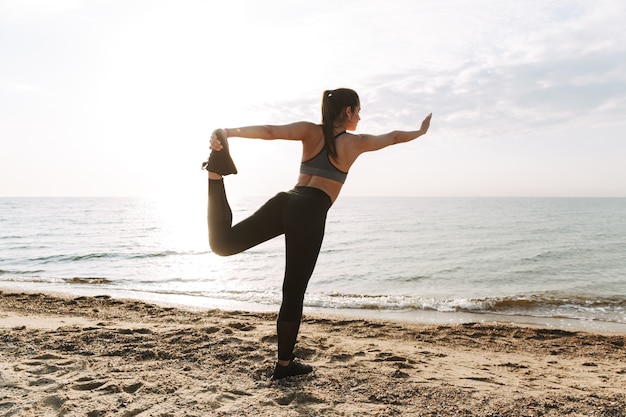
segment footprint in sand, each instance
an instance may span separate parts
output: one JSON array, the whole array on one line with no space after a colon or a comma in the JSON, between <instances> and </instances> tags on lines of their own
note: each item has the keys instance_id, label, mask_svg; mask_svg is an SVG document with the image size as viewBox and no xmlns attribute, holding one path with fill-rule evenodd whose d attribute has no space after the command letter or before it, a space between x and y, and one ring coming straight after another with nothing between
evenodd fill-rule
<instances>
[{"instance_id":1,"label":"footprint in sand","mask_svg":"<svg viewBox=\"0 0 626 417\"><path fill-rule=\"evenodd\" d=\"M354 357L353 355L345 353L336 353L331 356L331 360L334 361L336 361L345 362L353 359Z\"/></svg>"},{"instance_id":2,"label":"footprint in sand","mask_svg":"<svg viewBox=\"0 0 626 417\"><path fill-rule=\"evenodd\" d=\"M139 382L123 387L123 391L127 393L132 394L136 392L142 387L143 387L143 383Z\"/></svg>"},{"instance_id":3,"label":"footprint in sand","mask_svg":"<svg viewBox=\"0 0 626 417\"><path fill-rule=\"evenodd\" d=\"M292 403L304 405L311 404L322 403L325 401L313 395L305 392L289 392L280 396L274 400L278 405L285 406L292 404Z\"/></svg>"},{"instance_id":4,"label":"footprint in sand","mask_svg":"<svg viewBox=\"0 0 626 417\"><path fill-rule=\"evenodd\" d=\"M99 388L105 384L105 381L94 380L88 377L82 377L77 379L76 383L71 388L78 391L90 391Z\"/></svg>"},{"instance_id":5,"label":"footprint in sand","mask_svg":"<svg viewBox=\"0 0 626 417\"><path fill-rule=\"evenodd\" d=\"M376 359L372 360L375 362L405 362L408 360L407 359L401 356L397 355L387 352L381 352L376 355Z\"/></svg>"},{"instance_id":6,"label":"footprint in sand","mask_svg":"<svg viewBox=\"0 0 626 417\"><path fill-rule=\"evenodd\" d=\"M71 378L69 387L73 390L80 391L107 390L113 392L118 392L123 391L130 394L137 392L143 385L144 383L138 382L122 387L110 383L106 378L96 377L84 376L84 368L81 363L65 357L52 354L46 353L14 365L14 370L24 372L32 377L26 383L31 389L48 391L61 379L67 379L67 375L72 373L79 378ZM63 406L64 401L55 396L50 396L45 398L44 405L57 409Z\"/></svg>"},{"instance_id":7,"label":"footprint in sand","mask_svg":"<svg viewBox=\"0 0 626 417\"><path fill-rule=\"evenodd\" d=\"M228 327L242 331L250 331L256 329L256 326L241 322L232 322L228 324Z\"/></svg>"},{"instance_id":8,"label":"footprint in sand","mask_svg":"<svg viewBox=\"0 0 626 417\"><path fill-rule=\"evenodd\" d=\"M50 407L56 410L58 410L64 405L65 401L65 400L60 397L56 395L52 395L47 397L42 401L43 405Z\"/></svg>"},{"instance_id":9,"label":"footprint in sand","mask_svg":"<svg viewBox=\"0 0 626 417\"><path fill-rule=\"evenodd\" d=\"M13 365L16 371L24 371L36 378L28 381L28 385L34 387L46 385L56 382L55 378L65 375L75 370L75 366L76 362L67 358L51 354L43 354Z\"/></svg>"},{"instance_id":10,"label":"footprint in sand","mask_svg":"<svg viewBox=\"0 0 626 417\"><path fill-rule=\"evenodd\" d=\"M55 380L47 378L41 378L36 380L30 381L28 382L28 386L37 387L52 384L56 382Z\"/></svg>"}]
</instances>

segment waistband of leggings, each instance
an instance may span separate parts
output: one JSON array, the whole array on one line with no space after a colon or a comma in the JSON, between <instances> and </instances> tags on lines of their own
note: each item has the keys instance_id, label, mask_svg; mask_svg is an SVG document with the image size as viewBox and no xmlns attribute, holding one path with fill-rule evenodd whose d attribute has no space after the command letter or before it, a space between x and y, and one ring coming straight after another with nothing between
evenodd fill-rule
<instances>
[{"instance_id":1,"label":"waistband of leggings","mask_svg":"<svg viewBox=\"0 0 626 417\"><path fill-rule=\"evenodd\" d=\"M305 186L301 186L298 185L288 192L295 194L317 198L327 202L329 208L332 204L332 199L327 193L320 189L313 187Z\"/></svg>"}]
</instances>

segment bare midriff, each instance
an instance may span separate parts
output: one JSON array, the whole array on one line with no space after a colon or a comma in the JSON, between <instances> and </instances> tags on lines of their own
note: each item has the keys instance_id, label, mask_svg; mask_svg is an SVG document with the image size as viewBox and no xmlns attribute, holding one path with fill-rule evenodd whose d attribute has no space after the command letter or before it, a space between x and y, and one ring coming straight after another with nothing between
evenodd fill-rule
<instances>
[{"instance_id":1,"label":"bare midriff","mask_svg":"<svg viewBox=\"0 0 626 417\"><path fill-rule=\"evenodd\" d=\"M298 180L297 186L303 186L315 188L319 189L326 193L331 199L333 203L337 198L340 192L343 185L336 181L317 176L306 174L300 174Z\"/></svg>"}]
</instances>

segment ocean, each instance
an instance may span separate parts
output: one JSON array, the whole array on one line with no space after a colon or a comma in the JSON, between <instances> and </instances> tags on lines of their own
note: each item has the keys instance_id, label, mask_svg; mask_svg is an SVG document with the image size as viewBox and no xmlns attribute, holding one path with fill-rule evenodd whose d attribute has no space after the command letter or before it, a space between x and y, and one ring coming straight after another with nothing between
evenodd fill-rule
<instances>
[{"instance_id":1,"label":"ocean","mask_svg":"<svg viewBox=\"0 0 626 417\"><path fill-rule=\"evenodd\" d=\"M323 247L305 299L305 311L434 323L485 322L532 324L579 330L626 332L626 198L492 198L340 197L329 213ZM277 311L280 301L284 262L284 244L282 236L241 254L219 258L209 250L206 223L206 200L77 197L69 198L4 197L0 199L0 287L9 290L58 292L73 295L106 295L201 308ZM268 197L230 198L236 222L255 211Z\"/></svg>"}]
</instances>

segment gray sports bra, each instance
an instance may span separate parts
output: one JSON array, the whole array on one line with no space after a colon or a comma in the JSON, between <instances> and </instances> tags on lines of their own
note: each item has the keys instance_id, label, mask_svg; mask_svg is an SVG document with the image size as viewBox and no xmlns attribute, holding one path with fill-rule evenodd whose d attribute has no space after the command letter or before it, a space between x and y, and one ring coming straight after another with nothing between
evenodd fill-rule
<instances>
[{"instance_id":1,"label":"gray sports bra","mask_svg":"<svg viewBox=\"0 0 626 417\"><path fill-rule=\"evenodd\" d=\"M301 174L313 175L333 180L343 184L345 181L348 173L340 170L332 164L329 158L328 149L326 145L324 145L323 149L313 158L307 161L301 163L300 170ZM334 139L346 132L344 131L336 135Z\"/></svg>"}]
</instances>

